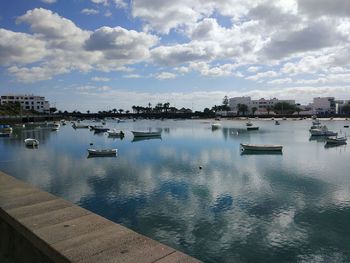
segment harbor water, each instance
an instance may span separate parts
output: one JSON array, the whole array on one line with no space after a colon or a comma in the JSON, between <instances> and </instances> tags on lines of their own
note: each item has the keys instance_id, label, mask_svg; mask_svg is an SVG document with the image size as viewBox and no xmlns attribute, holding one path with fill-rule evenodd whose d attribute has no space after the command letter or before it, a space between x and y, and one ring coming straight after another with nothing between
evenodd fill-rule
<instances>
[{"instance_id":1,"label":"harbor water","mask_svg":"<svg viewBox=\"0 0 350 263\"><path fill-rule=\"evenodd\" d=\"M54 132L45 124L14 128L12 136L8 138L0 138L0 170L6 173L90 210L100 215L206 262L350 262L350 146L325 147L324 137L311 138L309 132L312 120L280 120L280 125L276 125L274 120L252 120L253 124L260 127L258 131L246 131L245 120L221 120L221 128L212 130L211 126L212 120L143 120L119 122L107 119L106 126L125 132L125 138L112 138L103 133L95 133L87 129L73 129L69 123ZM261 144L283 144L283 153L271 154L246 154L241 152L240 143ZM88 158L87 148L118 148L117 157ZM348 120L328 120L322 122L331 130L339 132L341 137L350 132L344 125L350 125ZM162 130L162 136L150 139L134 139L131 131L151 131ZM38 149L25 147L23 140L30 137L40 141Z\"/></svg>"}]
</instances>

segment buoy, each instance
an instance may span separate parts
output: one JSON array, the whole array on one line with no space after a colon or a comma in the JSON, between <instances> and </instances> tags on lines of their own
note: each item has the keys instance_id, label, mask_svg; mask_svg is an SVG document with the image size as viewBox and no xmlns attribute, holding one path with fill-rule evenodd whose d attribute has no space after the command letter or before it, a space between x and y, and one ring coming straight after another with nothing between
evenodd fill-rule
<instances>
[{"instance_id":1,"label":"buoy","mask_svg":"<svg viewBox=\"0 0 350 263\"><path fill-rule=\"evenodd\" d=\"M202 169L202 166L199 166L199 169Z\"/></svg>"}]
</instances>

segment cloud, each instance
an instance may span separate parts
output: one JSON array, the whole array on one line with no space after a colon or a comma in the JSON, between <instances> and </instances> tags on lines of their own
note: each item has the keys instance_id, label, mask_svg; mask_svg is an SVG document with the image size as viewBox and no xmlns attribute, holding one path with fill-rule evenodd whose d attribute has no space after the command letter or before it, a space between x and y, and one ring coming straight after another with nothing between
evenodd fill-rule
<instances>
[{"instance_id":1,"label":"cloud","mask_svg":"<svg viewBox=\"0 0 350 263\"><path fill-rule=\"evenodd\" d=\"M56 2L58 0L41 0L41 2L48 4L52 4Z\"/></svg>"},{"instance_id":2,"label":"cloud","mask_svg":"<svg viewBox=\"0 0 350 263\"><path fill-rule=\"evenodd\" d=\"M13 64L24 64L36 62L44 59L47 54L47 51L45 46L45 42L38 39L28 34L14 32L0 28L0 36L1 34L0 43L0 65L6 66Z\"/></svg>"},{"instance_id":3,"label":"cloud","mask_svg":"<svg viewBox=\"0 0 350 263\"><path fill-rule=\"evenodd\" d=\"M298 7L300 11L308 15L313 16L321 16L328 15L340 17L348 17L350 13L350 5L348 0L331 0L333 1L325 0L298 0Z\"/></svg>"},{"instance_id":4,"label":"cloud","mask_svg":"<svg viewBox=\"0 0 350 263\"><path fill-rule=\"evenodd\" d=\"M110 81L110 78L102 77L92 77L91 80L97 82L106 82Z\"/></svg>"},{"instance_id":5,"label":"cloud","mask_svg":"<svg viewBox=\"0 0 350 263\"><path fill-rule=\"evenodd\" d=\"M88 15L94 15L99 14L99 11L95 9L90 9L86 8L82 10L81 13Z\"/></svg>"},{"instance_id":6,"label":"cloud","mask_svg":"<svg viewBox=\"0 0 350 263\"><path fill-rule=\"evenodd\" d=\"M155 77L156 79L161 80L170 79L174 79L176 76L176 74L169 72L162 72L158 74Z\"/></svg>"},{"instance_id":7,"label":"cloud","mask_svg":"<svg viewBox=\"0 0 350 263\"><path fill-rule=\"evenodd\" d=\"M92 3L97 4L102 4L106 6L108 5L108 0L91 0Z\"/></svg>"},{"instance_id":8,"label":"cloud","mask_svg":"<svg viewBox=\"0 0 350 263\"><path fill-rule=\"evenodd\" d=\"M256 74L252 76L247 77L246 79L251 80L258 80L264 78L270 78L275 77L279 74L277 72L273 71L268 71L264 72L261 72Z\"/></svg>"}]
</instances>

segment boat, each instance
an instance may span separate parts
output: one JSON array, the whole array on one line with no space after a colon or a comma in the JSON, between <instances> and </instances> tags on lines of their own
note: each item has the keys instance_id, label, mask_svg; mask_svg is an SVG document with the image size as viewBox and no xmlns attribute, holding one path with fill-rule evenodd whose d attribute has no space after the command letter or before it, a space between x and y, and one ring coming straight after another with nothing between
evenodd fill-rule
<instances>
[{"instance_id":1,"label":"boat","mask_svg":"<svg viewBox=\"0 0 350 263\"><path fill-rule=\"evenodd\" d=\"M310 129L310 132L312 136L337 136L337 134L339 133L328 130L327 126L325 125L323 126L319 127L321 128Z\"/></svg>"},{"instance_id":2,"label":"boat","mask_svg":"<svg viewBox=\"0 0 350 263\"><path fill-rule=\"evenodd\" d=\"M117 153L117 149L88 149L89 156L115 156Z\"/></svg>"},{"instance_id":3,"label":"boat","mask_svg":"<svg viewBox=\"0 0 350 263\"><path fill-rule=\"evenodd\" d=\"M349 125L344 125L344 128L349 128Z\"/></svg>"},{"instance_id":4,"label":"boat","mask_svg":"<svg viewBox=\"0 0 350 263\"><path fill-rule=\"evenodd\" d=\"M136 142L147 140L158 140L156 139L162 140L161 136L160 135L158 136L148 136L138 137L134 137L132 141L133 143Z\"/></svg>"},{"instance_id":5,"label":"boat","mask_svg":"<svg viewBox=\"0 0 350 263\"><path fill-rule=\"evenodd\" d=\"M9 125L0 125L0 132L5 133L12 133L13 130L11 126Z\"/></svg>"},{"instance_id":6,"label":"boat","mask_svg":"<svg viewBox=\"0 0 350 263\"><path fill-rule=\"evenodd\" d=\"M95 127L94 129L95 133L105 132L109 131L109 128L105 127Z\"/></svg>"},{"instance_id":7,"label":"boat","mask_svg":"<svg viewBox=\"0 0 350 263\"><path fill-rule=\"evenodd\" d=\"M287 120L287 118L285 117L283 117L282 120Z\"/></svg>"},{"instance_id":8,"label":"boat","mask_svg":"<svg viewBox=\"0 0 350 263\"><path fill-rule=\"evenodd\" d=\"M250 127L247 127L247 131L259 130L259 127L257 126L252 127L254 126Z\"/></svg>"},{"instance_id":9,"label":"boat","mask_svg":"<svg viewBox=\"0 0 350 263\"><path fill-rule=\"evenodd\" d=\"M87 125L85 125L77 123L73 123L72 127L75 129L88 128L90 127Z\"/></svg>"},{"instance_id":10,"label":"boat","mask_svg":"<svg viewBox=\"0 0 350 263\"><path fill-rule=\"evenodd\" d=\"M161 131L153 132L148 132L136 131L132 131L132 132L135 138L136 137L148 137L157 136L161 136Z\"/></svg>"},{"instance_id":11,"label":"boat","mask_svg":"<svg viewBox=\"0 0 350 263\"><path fill-rule=\"evenodd\" d=\"M116 129L110 129L112 130L108 130L107 132L110 137L123 137L125 136L123 132L123 131L118 132Z\"/></svg>"},{"instance_id":12,"label":"boat","mask_svg":"<svg viewBox=\"0 0 350 263\"><path fill-rule=\"evenodd\" d=\"M212 129L217 129L221 128L221 124L219 123L214 123L211 125Z\"/></svg>"},{"instance_id":13,"label":"boat","mask_svg":"<svg viewBox=\"0 0 350 263\"><path fill-rule=\"evenodd\" d=\"M320 125L321 124L319 120L318 119L314 119L316 120L312 121L312 124L315 125Z\"/></svg>"},{"instance_id":14,"label":"boat","mask_svg":"<svg viewBox=\"0 0 350 263\"><path fill-rule=\"evenodd\" d=\"M12 133L10 132L0 132L0 137L10 137Z\"/></svg>"},{"instance_id":15,"label":"boat","mask_svg":"<svg viewBox=\"0 0 350 263\"><path fill-rule=\"evenodd\" d=\"M35 147L39 145L39 141L36 139L30 138L28 138L24 140L25 145L31 147Z\"/></svg>"},{"instance_id":16,"label":"boat","mask_svg":"<svg viewBox=\"0 0 350 263\"><path fill-rule=\"evenodd\" d=\"M265 145L249 144L245 144L241 143L240 145L242 149L242 150L255 151L282 151L283 146L281 145Z\"/></svg>"},{"instance_id":17,"label":"boat","mask_svg":"<svg viewBox=\"0 0 350 263\"><path fill-rule=\"evenodd\" d=\"M52 129L51 127L52 131L56 131L59 130L60 126L60 124L58 123L54 123Z\"/></svg>"},{"instance_id":18,"label":"boat","mask_svg":"<svg viewBox=\"0 0 350 263\"><path fill-rule=\"evenodd\" d=\"M326 144L335 144L340 145L345 144L347 143L347 139L344 135L344 137L327 137L326 140Z\"/></svg>"},{"instance_id":19,"label":"boat","mask_svg":"<svg viewBox=\"0 0 350 263\"><path fill-rule=\"evenodd\" d=\"M253 123L250 121L249 120L246 124L246 126L253 126Z\"/></svg>"},{"instance_id":20,"label":"boat","mask_svg":"<svg viewBox=\"0 0 350 263\"><path fill-rule=\"evenodd\" d=\"M277 119L275 122L275 125L280 125L280 123Z\"/></svg>"}]
</instances>

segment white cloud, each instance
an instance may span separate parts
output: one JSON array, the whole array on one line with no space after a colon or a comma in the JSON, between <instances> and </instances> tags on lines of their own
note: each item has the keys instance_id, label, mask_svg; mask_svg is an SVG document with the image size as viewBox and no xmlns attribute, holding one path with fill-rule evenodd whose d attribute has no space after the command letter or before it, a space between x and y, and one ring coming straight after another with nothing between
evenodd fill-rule
<instances>
[{"instance_id":1,"label":"white cloud","mask_svg":"<svg viewBox=\"0 0 350 263\"><path fill-rule=\"evenodd\" d=\"M108 5L108 0L91 0L92 3L98 4L102 4L106 6Z\"/></svg>"},{"instance_id":2,"label":"white cloud","mask_svg":"<svg viewBox=\"0 0 350 263\"><path fill-rule=\"evenodd\" d=\"M97 82L106 82L110 81L110 78L102 77L92 77L91 80Z\"/></svg>"},{"instance_id":3,"label":"white cloud","mask_svg":"<svg viewBox=\"0 0 350 263\"><path fill-rule=\"evenodd\" d=\"M267 83L276 85L287 84L292 83L292 79L290 78L281 78L279 79L275 79L267 82Z\"/></svg>"},{"instance_id":4,"label":"white cloud","mask_svg":"<svg viewBox=\"0 0 350 263\"><path fill-rule=\"evenodd\" d=\"M256 80L254 81L264 78L269 78L276 77L278 75L277 72L273 71L269 70L271 71L261 72L256 74L252 76L247 77L246 79L251 80Z\"/></svg>"},{"instance_id":5,"label":"white cloud","mask_svg":"<svg viewBox=\"0 0 350 263\"><path fill-rule=\"evenodd\" d=\"M52 4L56 2L56 0L41 0L41 2L48 4Z\"/></svg>"},{"instance_id":6,"label":"white cloud","mask_svg":"<svg viewBox=\"0 0 350 263\"><path fill-rule=\"evenodd\" d=\"M81 13L88 15L94 15L99 14L99 11L95 9L90 9L86 8L82 10Z\"/></svg>"},{"instance_id":7,"label":"white cloud","mask_svg":"<svg viewBox=\"0 0 350 263\"><path fill-rule=\"evenodd\" d=\"M133 79L140 78L141 78L141 75L137 74L126 74L128 75L124 75L123 78L128 78L132 79L135 78Z\"/></svg>"},{"instance_id":8,"label":"white cloud","mask_svg":"<svg viewBox=\"0 0 350 263\"><path fill-rule=\"evenodd\" d=\"M176 76L176 74L169 72L162 72L157 74L156 74L155 78L161 80L170 79L174 79Z\"/></svg>"}]
</instances>

